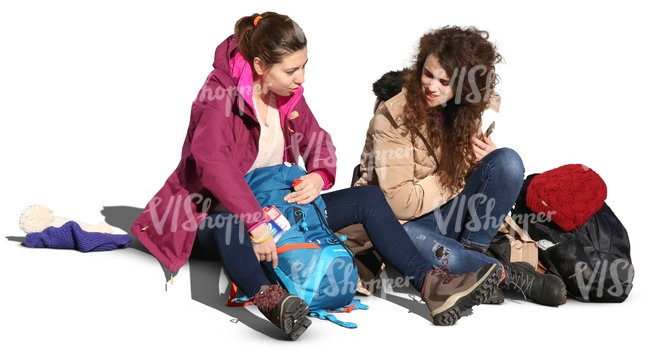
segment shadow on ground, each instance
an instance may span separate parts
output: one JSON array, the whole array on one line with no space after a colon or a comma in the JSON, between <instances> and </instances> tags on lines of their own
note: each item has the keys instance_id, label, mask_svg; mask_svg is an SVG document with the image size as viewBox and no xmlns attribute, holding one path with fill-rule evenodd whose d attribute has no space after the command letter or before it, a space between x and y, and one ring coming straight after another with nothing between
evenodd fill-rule
<instances>
[{"instance_id":1,"label":"shadow on ground","mask_svg":"<svg viewBox=\"0 0 650 356\"><path fill-rule=\"evenodd\" d=\"M237 323L242 323L254 330L271 338L278 340L288 340L287 335L268 321L268 320L253 313L247 309L252 307L232 306L227 306L230 290L230 282L220 261L211 261L191 258L189 263L190 269L191 296L193 300L215 309L235 319Z\"/></svg>"},{"instance_id":2,"label":"shadow on ground","mask_svg":"<svg viewBox=\"0 0 650 356\"><path fill-rule=\"evenodd\" d=\"M288 340L285 334L267 320L254 314L245 307L236 306L232 307L227 306L230 282L221 262L195 258L190 258L189 262L191 295L192 299L217 310L229 316L238 323L242 323L254 330L276 340ZM144 209L128 206L105 206L101 212L108 224L121 229L128 233L132 240L129 247L148 254L151 254L130 231L131 226ZM161 265L162 270L165 275L165 280L169 280L171 272Z\"/></svg>"},{"instance_id":3,"label":"shadow on ground","mask_svg":"<svg viewBox=\"0 0 650 356\"><path fill-rule=\"evenodd\" d=\"M126 206L104 206L100 213L105 217L105 221L110 225L121 229L127 233L131 237L132 241L129 247L144 253L150 254L149 252L135 236L131 233L130 229L132 225L143 210L142 208L138 208Z\"/></svg>"},{"instance_id":4,"label":"shadow on ground","mask_svg":"<svg viewBox=\"0 0 650 356\"><path fill-rule=\"evenodd\" d=\"M410 283L402 283L399 285L392 283L391 288L394 293L404 294L408 295L408 298L391 293L383 289L377 289L373 295L389 301L406 309L411 313L420 316L430 322L433 321L429 310L424 302L420 303L421 295ZM403 280L403 275L390 266L387 265L381 277L392 281ZM463 318L464 317L474 314L471 308L462 313Z\"/></svg>"},{"instance_id":5,"label":"shadow on ground","mask_svg":"<svg viewBox=\"0 0 650 356\"><path fill-rule=\"evenodd\" d=\"M192 299L198 302L215 309L231 317L233 322L242 323L254 330L271 338L279 340L287 340L286 335L267 320L251 312L245 307L237 306L233 307L227 306L230 289L230 282L220 261L194 258L189 259L191 294ZM428 309L424 303L420 303L420 293L410 284L392 285L392 290L396 295L384 289L377 289L373 295L389 301L406 309L410 313L421 316L428 321L432 320ZM150 255L152 255L130 231L131 226L142 212L142 208L127 206L104 206L101 212L108 224L124 231L131 237L132 242L128 247ZM404 276L388 265L382 274L383 278L395 281ZM504 290L507 300L517 303L528 302L521 294ZM25 236L5 236L8 241L24 243ZM165 276L165 280L169 280L171 272L161 264L161 269ZM472 308L463 313L463 318L473 314ZM408 294L408 298L403 296Z\"/></svg>"},{"instance_id":6,"label":"shadow on ground","mask_svg":"<svg viewBox=\"0 0 650 356\"><path fill-rule=\"evenodd\" d=\"M267 320L251 312L245 307L238 306L232 307L227 305L230 289L230 282L220 261L201 259L193 257L189 259L191 295L192 299L232 317L233 322L242 323L256 331L276 340L287 340L286 335ZM420 303L420 295L411 284L393 285L392 292L402 295L397 295L383 289L376 290L374 296L387 300L406 309L410 313L420 316L431 322L430 312L424 303ZM150 255L152 255L130 231L131 226L142 212L142 208L127 206L104 206L101 212L108 224L124 231L131 237L132 241L128 247ZM382 276L394 281L404 277L391 266L387 266ZM507 293L506 297L510 300L516 302L524 301L523 297L515 293ZM25 236L6 236L7 240L21 243L25 241ZM165 280L169 280L171 272L161 264L161 269L165 276ZM472 315L472 308L463 313L463 317ZM408 298L403 296L408 294Z\"/></svg>"}]
</instances>

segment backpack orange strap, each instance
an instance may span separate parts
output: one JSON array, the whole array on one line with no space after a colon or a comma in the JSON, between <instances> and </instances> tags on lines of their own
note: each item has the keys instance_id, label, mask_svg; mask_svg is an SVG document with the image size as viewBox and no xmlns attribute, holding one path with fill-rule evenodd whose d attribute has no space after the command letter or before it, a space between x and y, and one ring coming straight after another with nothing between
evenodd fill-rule
<instances>
[{"instance_id":1,"label":"backpack orange strap","mask_svg":"<svg viewBox=\"0 0 650 356\"><path fill-rule=\"evenodd\" d=\"M230 288L230 292L229 297L227 302L227 306L233 307L234 306L245 306L252 305L252 302L248 300L244 301L235 301L238 289L238 288L235 284L231 282Z\"/></svg>"},{"instance_id":2,"label":"backpack orange strap","mask_svg":"<svg viewBox=\"0 0 650 356\"><path fill-rule=\"evenodd\" d=\"M312 243L298 243L296 244L289 244L281 246L277 248L276 247L277 254L280 254L287 251L294 249L302 248L303 249L316 249L320 248L318 244Z\"/></svg>"}]
</instances>

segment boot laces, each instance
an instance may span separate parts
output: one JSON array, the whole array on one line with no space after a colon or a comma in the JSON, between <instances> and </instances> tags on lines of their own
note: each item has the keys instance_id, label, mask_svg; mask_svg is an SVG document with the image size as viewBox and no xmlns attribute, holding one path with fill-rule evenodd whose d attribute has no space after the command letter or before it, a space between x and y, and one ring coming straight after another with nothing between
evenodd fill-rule
<instances>
[{"instance_id":1,"label":"boot laces","mask_svg":"<svg viewBox=\"0 0 650 356\"><path fill-rule=\"evenodd\" d=\"M444 283L448 283L454 279L459 277L463 277L465 275L459 274L454 274L449 271L443 263L443 268L434 267L434 272L437 273L441 274L443 277L443 281Z\"/></svg>"},{"instance_id":2,"label":"boot laces","mask_svg":"<svg viewBox=\"0 0 650 356\"><path fill-rule=\"evenodd\" d=\"M250 300L253 304L257 306L260 310L265 312L269 312L276 307L280 300L284 297L289 293L277 284L274 284L266 289L259 292L254 296Z\"/></svg>"},{"instance_id":3,"label":"boot laces","mask_svg":"<svg viewBox=\"0 0 650 356\"><path fill-rule=\"evenodd\" d=\"M530 278L529 274L522 271L517 271L508 266L506 267L507 275L505 282L507 287L518 290L524 297L525 301L527 299L526 297L531 293L534 277Z\"/></svg>"},{"instance_id":4,"label":"boot laces","mask_svg":"<svg viewBox=\"0 0 650 356\"><path fill-rule=\"evenodd\" d=\"M451 273L447 267L446 259L442 262L442 267L434 267L432 270L433 274L437 274L441 276L444 284L446 284L457 278L463 278L467 276L467 274L457 274ZM426 285L426 278L421 291L421 294L419 303L423 303L425 296L425 290L424 285ZM431 271L427 274L427 278L431 277ZM408 295L413 299L415 300L415 297Z\"/></svg>"}]
</instances>

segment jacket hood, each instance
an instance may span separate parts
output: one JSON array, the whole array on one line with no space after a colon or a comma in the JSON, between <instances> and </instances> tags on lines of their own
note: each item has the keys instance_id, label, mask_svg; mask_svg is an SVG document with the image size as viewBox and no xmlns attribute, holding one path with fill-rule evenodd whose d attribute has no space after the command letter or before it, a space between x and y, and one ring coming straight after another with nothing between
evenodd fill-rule
<instances>
[{"instance_id":1,"label":"jacket hood","mask_svg":"<svg viewBox=\"0 0 650 356\"><path fill-rule=\"evenodd\" d=\"M220 44L218 46L215 51L213 63L213 68L220 70L227 73L230 72L230 60L238 50L238 43L235 36L232 35L227 38Z\"/></svg>"},{"instance_id":2,"label":"jacket hood","mask_svg":"<svg viewBox=\"0 0 650 356\"><path fill-rule=\"evenodd\" d=\"M213 64L214 69L230 74L238 89L239 94L250 107L255 114L255 111L252 96L254 82L252 69L250 64L244 58L238 48L238 42L234 34L223 41L216 49ZM284 125L284 120L302 97L304 89L301 85L296 92L289 96L283 96L277 95L278 111L279 109L282 125Z\"/></svg>"},{"instance_id":3,"label":"jacket hood","mask_svg":"<svg viewBox=\"0 0 650 356\"><path fill-rule=\"evenodd\" d=\"M402 89L403 79L403 71L402 70L398 71L390 71L386 73L379 79L373 83L373 92L376 96L378 101L385 101L391 98L400 93Z\"/></svg>"}]
</instances>

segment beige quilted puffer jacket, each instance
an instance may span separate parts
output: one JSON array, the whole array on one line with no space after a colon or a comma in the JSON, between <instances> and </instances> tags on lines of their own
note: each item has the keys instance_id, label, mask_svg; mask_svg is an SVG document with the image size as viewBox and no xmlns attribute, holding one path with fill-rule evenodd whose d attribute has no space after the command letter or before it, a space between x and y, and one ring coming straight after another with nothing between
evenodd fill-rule
<instances>
[{"instance_id":1,"label":"beige quilted puffer jacket","mask_svg":"<svg viewBox=\"0 0 650 356\"><path fill-rule=\"evenodd\" d=\"M379 185L396 216L402 223L429 213L454 197L450 190L444 188L440 185L438 176L434 173L436 169L436 162L430 154L424 141L424 130L420 130L421 138L418 134L408 132L403 124L401 115L405 102L404 90L395 96L384 102L377 103L375 107L375 115L370 122L360 164L361 176L354 186L367 185Z\"/></svg>"},{"instance_id":2,"label":"beige quilted puffer jacket","mask_svg":"<svg viewBox=\"0 0 650 356\"><path fill-rule=\"evenodd\" d=\"M374 110L375 114L369 124L360 164L360 178L355 182L355 186L374 184L380 187L393 211L402 224L428 213L452 199L455 195L440 185L438 176L435 174L436 164L427 147L423 129L419 130L422 136L407 131L402 122L401 115L405 102L404 90L385 102L377 101ZM378 278L384 267L371 253L372 243L361 225L355 224L338 231L338 235L347 235L346 245L355 253L360 274L358 289L360 293L370 295L373 291L363 287L371 284L372 280ZM511 243L511 261L526 261L539 269L536 244L508 215L498 231L506 234ZM490 108L498 113L501 98L496 95L490 98Z\"/></svg>"}]
</instances>

